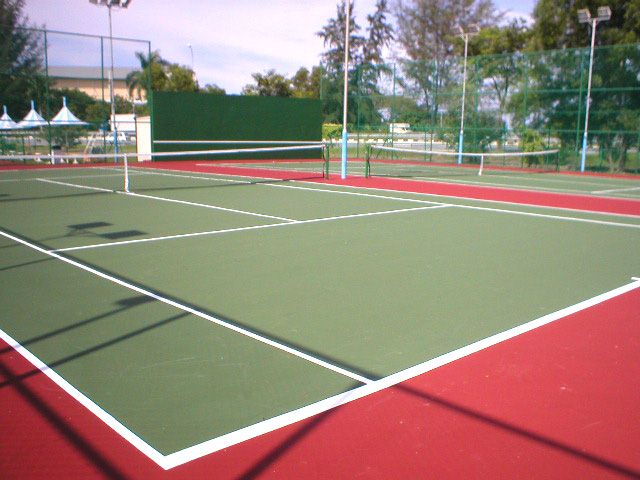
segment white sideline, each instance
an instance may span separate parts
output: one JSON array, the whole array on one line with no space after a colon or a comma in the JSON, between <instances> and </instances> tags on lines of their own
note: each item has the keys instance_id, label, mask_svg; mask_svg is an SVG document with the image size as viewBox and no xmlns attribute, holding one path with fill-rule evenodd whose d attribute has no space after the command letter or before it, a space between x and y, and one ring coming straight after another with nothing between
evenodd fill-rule
<instances>
[{"instance_id":1,"label":"white sideline","mask_svg":"<svg viewBox=\"0 0 640 480\"><path fill-rule=\"evenodd\" d=\"M0 337L43 373L141 452L165 470L171 469L228 447L297 422L380 391L507 340L631 291L640 287L640 277L632 277L632 282L605 293L523 324L391 375L379 380L278 416L164 456L141 439L52 370L2 330L0 330Z\"/></svg>"}]
</instances>

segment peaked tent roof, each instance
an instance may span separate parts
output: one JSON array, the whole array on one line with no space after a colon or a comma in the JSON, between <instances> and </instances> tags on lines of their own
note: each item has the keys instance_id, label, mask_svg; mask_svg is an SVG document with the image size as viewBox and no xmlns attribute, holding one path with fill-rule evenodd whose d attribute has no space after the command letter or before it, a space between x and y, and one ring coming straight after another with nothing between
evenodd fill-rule
<instances>
[{"instance_id":1,"label":"peaked tent roof","mask_svg":"<svg viewBox=\"0 0 640 480\"><path fill-rule=\"evenodd\" d=\"M81 120L76 117L68 108L66 104L66 97L63 97L63 106L62 108L51 121L51 125L56 126L63 126L74 125L79 126L88 125L88 123Z\"/></svg>"},{"instance_id":2,"label":"peaked tent roof","mask_svg":"<svg viewBox=\"0 0 640 480\"><path fill-rule=\"evenodd\" d=\"M46 125L49 123L35 111L34 101L32 99L31 104L31 109L21 122L18 124L20 128L32 128Z\"/></svg>"},{"instance_id":3,"label":"peaked tent roof","mask_svg":"<svg viewBox=\"0 0 640 480\"><path fill-rule=\"evenodd\" d=\"M8 115L6 106L3 106L3 114L0 118L0 130L11 130L18 129L20 128L18 124L12 120L10 116Z\"/></svg>"}]
</instances>

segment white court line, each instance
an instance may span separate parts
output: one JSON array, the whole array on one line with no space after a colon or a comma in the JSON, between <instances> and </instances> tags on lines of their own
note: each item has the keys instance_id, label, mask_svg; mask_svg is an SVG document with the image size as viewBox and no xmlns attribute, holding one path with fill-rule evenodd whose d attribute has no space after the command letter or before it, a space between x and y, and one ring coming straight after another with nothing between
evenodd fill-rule
<instances>
[{"instance_id":1,"label":"white court line","mask_svg":"<svg viewBox=\"0 0 640 480\"><path fill-rule=\"evenodd\" d=\"M362 383L371 383L369 379L340 367L292 348L288 346L242 328L223 320L145 289L141 287L105 273L79 262L45 249L1 230L0 235L10 239L39 252L81 269L111 282L139 293L186 312L194 315L268 345L353 379Z\"/></svg>"},{"instance_id":2,"label":"white court line","mask_svg":"<svg viewBox=\"0 0 640 480\"><path fill-rule=\"evenodd\" d=\"M573 212L586 214L590 214L638 219L640 215L577 209L573 208L520 203L507 201L488 199L457 197L450 195L405 191L373 187L357 186L329 183L326 185L332 185L339 188L345 188L355 190L366 190L406 194L427 197L433 197L450 199L454 198L465 201L484 203L493 203L520 207ZM436 203L442 205L465 208L465 205L443 202L431 202L427 201L394 196L386 196L356 192L350 192L327 189L318 189L311 187L296 187L285 185L281 185L263 184L269 186L281 188L295 188L324 191L339 194L353 194L391 199L430 203ZM507 212L517 214L522 212L499 209L495 209L498 213ZM315 182L297 181L295 182L313 185L319 185ZM574 219L581 220L579 217L561 217L568 220ZM486 210L493 210L490 206ZM613 200L619 200L617 197Z\"/></svg>"},{"instance_id":3,"label":"white court line","mask_svg":"<svg viewBox=\"0 0 640 480\"><path fill-rule=\"evenodd\" d=\"M352 390L221 436L191 447L166 455L162 455L50 369L41 361L4 332L0 330L0 337L69 394L150 459L166 470L173 468L241 442L294 423L371 394L393 386L439 367L507 340L640 287L640 279L633 276L633 282L600 295L502 332L376 381L372 381L363 377L357 380L366 385ZM62 256L56 254L0 230L1 235L23 245L94 274L100 277L155 299L249 336L258 336L222 321L133 285ZM297 350L295 355L304 358ZM317 359L311 357L313 362L317 364Z\"/></svg>"},{"instance_id":4,"label":"white court line","mask_svg":"<svg viewBox=\"0 0 640 480\"><path fill-rule=\"evenodd\" d=\"M386 199L391 200L402 200L410 202L433 204L464 209L480 210L519 215L553 219L597 224L612 226L634 228L640 228L640 225L615 222L557 215L546 214L527 212L489 207L483 207L450 203L438 202L383 195L379 195L360 192L353 192L320 188L316 188L286 185L278 185L264 184L271 187L298 189L348 195L352 195ZM637 218L635 215L615 214L611 214L602 212L594 212L556 207L547 207L535 205L526 205L509 202L503 202L497 201L494 203L501 203L527 207L542 208L546 208L554 210L566 210L587 213L596 213L604 215L620 216L624 217ZM433 196L449 198L443 195L415 193L411 192L403 192L409 194ZM356 189L367 188L365 187L358 187L346 186L340 185L344 187ZM485 200L469 199L474 201L494 202L491 200ZM375 189L383 191L396 192L395 190Z\"/></svg>"},{"instance_id":5,"label":"white court line","mask_svg":"<svg viewBox=\"0 0 640 480\"><path fill-rule=\"evenodd\" d=\"M591 191L591 193L596 194L617 193L621 192L634 191L640 191L640 186L638 187L620 188L614 189Z\"/></svg>"},{"instance_id":6,"label":"white court line","mask_svg":"<svg viewBox=\"0 0 640 480\"><path fill-rule=\"evenodd\" d=\"M166 469L166 457L152 447L108 413L91 400L72 385L4 331L0 328L0 338L36 368L49 378L65 392L77 401L98 418L111 428L125 440L154 462Z\"/></svg>"},{"instance_id":7,"label":"white court line","mask_svg":"<svg viewBox=\"0 0 640 480\"><path fill-rule=\"evenodd\" d=\"M254 230L296 225L363 217L367 217L422 210L434 209L448 207L446 205L430 205L430 206L374 212L341 216L327 217L305 220L298 220L285 223L280 223L216 230L173 235L165 236L105 243L50 250L52 252L65 252L115 246L120 246L132 244L193 237L198 236L223 234L233 232Z\"/></svg>"},{"instance_id":8,"label":"white court line","mask_svg":"<svg viewBox=\"0 0 640 480\"><path fill-rule=\"evenodd\" d=\"M154 200L200 207L241 214L266 218L280 220L291 223L296 222L296 220L284 217L275 216L247 211L223 207L212 205L167 198L131 192L126 192L125 195Z\"/></svg>"},{"instance_id":9,"label":"white court line","mask_svg":"<svg viewBox=\"0 0 640 480\"><path fill-rule=\"evenodd\" d=\"M548 324L616 297L640 287L640 280L636 278L633 282L597 296L486 338L433 359L401 371L371 383L301 408L238 430L168 455L164 459L170 469L231 446L322 413L334 408L394 386L445 365Z\"/></svg>"},{"instance_id":10,"label":"white court line","mask_svg":"<svg viewBox=\"0 0 640 480\"><path fill-rule=\"evenodd\" d=\"M115 190L109 189L75 184L48 179L42 178L38 178L35 180L42 182L77 188L97 191L104 192L113 193Z\"/></svg>"}]
</instances>

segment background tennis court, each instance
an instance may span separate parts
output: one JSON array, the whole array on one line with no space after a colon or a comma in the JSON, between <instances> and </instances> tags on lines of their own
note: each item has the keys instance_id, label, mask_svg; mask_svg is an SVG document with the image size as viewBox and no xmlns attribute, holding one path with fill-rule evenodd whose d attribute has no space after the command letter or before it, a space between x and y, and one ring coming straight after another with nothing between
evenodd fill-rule
<instances>
[{"instance_id":1,"label":"background tennis court","mask_svg":"<svg viewBox=\"0 0 640 480\"><path fill-rule=\"evenodd\" d=\"M330 184L320 177L307 181L282 181L221 174L217 167L188 163L181 170L132 169L132 194L114 193L121 178L120 169L71 167L3 171L0 181L0 269L4 341L22 346L124 429L126 438L154 458L177 458L176 465L192 458L186 449L207 442L207 453L231 445L255 426L408 369L491 336L628 284L640 274L640 215L586 212ZM592 191L629 187L628 181L571 178Z\"/></svg>"}]
</instances>

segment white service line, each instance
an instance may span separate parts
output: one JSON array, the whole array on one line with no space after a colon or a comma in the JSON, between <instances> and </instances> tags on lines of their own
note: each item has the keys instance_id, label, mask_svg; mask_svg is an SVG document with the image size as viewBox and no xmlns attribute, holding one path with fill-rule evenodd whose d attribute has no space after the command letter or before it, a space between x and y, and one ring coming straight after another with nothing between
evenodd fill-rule
<instances>
[{"instance_id":1,"label":"white service line","mask_svg":"<svg viewBox=\"0 0 640 480\"><path fill-rule=\"evenodd\" d=\"M500 200L459 197L455 197L451 195L405 191L381 188L333 184L329 183L328 185L334 185L338 187L356 190L368 190L394 193L398 194L402 193L412 195L443 198L449 199L454 198L458 198L462 201L468 201L482 203L493 203L523 207L562 211L629 218L640 219L640 215L632 214L616 213L593 210L585 210L566 207L562 207L520 203ZM379 195L354 192L343 192L327 189L317 189L310 187L293 187L285 185L279 185L263 184L266 186L271 186L285 188L300 188L304 189L325 191L335 193L352 193L374 197ZM379 196L383 198L421 202L428 203L436 203L442 205L465 208L465 205L443 202L434 202L424 201L393 196ZM496 209L489 207L484 207L488 210L494 210L500 213L506 212L517 214L521 212L501 209ZM580 218L574 217L560 217L569 220L581 220ZM301 181L296 182L317 185L317 183ZM550 218L556 218L556 216L551 215Z\"/></svg>"},{"instance_id":2,"label":"white service line","mask_svg":"<svg viewBox=\"0 0 640 480\"><path fill-rule=\"evenodd\" d=\"M103 192L113 193L114 190L104 188L81 185L58 181L49 179L41 178L37 178L36 180L41 182L55 184L64 186L68 186L76 188L91 190Z\"/></svg>"},{"instance_id":3,"label":"white service line","mask_svg":"<svg viewBox=\"0 0 640 480\"><path fill-rule=\"evenodd\" d=\"M212 205L167 198L131 192L117 192L127 195L137 197L173 203L188 205L235 213L272 219L279 220L292 223L297 221L296 220L284 217L275 216L242 210L223 207Z\"/></svg>"},{"instance_id":4,"label":"white service line","mask_svg":"<svg viewBox=\"0 0 640 480\"><path fill-rule=\"evenodd\" d=\"M447 207L447 205L430 205L430 206L365 213L331 217L324 217L315 219L290 221L286 223L280 223L216 230L190 233L148 238L105 243L72 247L50 250L52 252L65 252L115 246L120 246L132 244L184 238L208 235L213 235L244 231L272 228L329 221L363 217L367 217L422 210L434 209Z\"/></svg>"}]
</instances>

